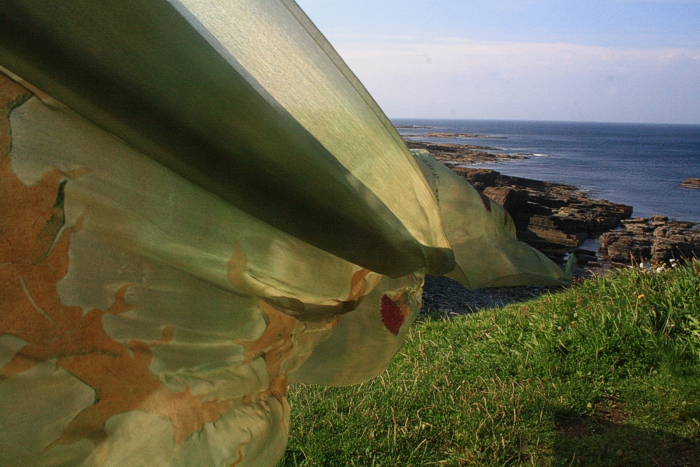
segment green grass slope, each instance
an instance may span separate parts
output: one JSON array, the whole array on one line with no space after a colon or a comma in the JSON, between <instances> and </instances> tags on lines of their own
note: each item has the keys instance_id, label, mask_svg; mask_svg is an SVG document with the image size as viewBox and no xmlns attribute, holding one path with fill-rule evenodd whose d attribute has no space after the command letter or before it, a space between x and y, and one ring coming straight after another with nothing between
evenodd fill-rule
<instances>
[{"instance_id":1,"label":"green grass slope","mask_svg":"<svg viewBox=\"0 0 700 467\"><path fill-rule=\"evenodd\" d=\"M459 466L463 465L492 466L517 465L559 466L700 466L700 267L697 263L656 273L629 269L609 278L583 281L563 292L505 308L451 319L433 317L418 321L404 346L384 375L358 386L338 389L295 384L291 389L292 423L289 446L281 466Z\"/></svg>"}]
</instances>

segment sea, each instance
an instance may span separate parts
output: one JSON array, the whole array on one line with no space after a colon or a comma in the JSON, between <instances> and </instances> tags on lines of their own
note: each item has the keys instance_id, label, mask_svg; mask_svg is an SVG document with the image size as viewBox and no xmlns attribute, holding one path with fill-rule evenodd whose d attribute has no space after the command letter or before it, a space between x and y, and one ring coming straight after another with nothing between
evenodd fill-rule
<instances>
[{"instance_id":1,"label":"sea","mask_svg":"<svg viewBox=\"0 0 700 467\"><path fill-rule=\"evenodd\" d=\"M526 159L509 160L503 162L466 166L497 170L503 174L577 186L591 197L633 206L634 217L649 217L655 214L663 215L673 219L700 223L700 189L680 188L680 183L688 178L700 178L700 125L604 123L488 120L391 119L401 135L414 137L422 141L478 145L494 148L493 152L530 156ZM475 135L479 137L441 138L421 137L434 132Z\"/></svg>"}]
</instances>

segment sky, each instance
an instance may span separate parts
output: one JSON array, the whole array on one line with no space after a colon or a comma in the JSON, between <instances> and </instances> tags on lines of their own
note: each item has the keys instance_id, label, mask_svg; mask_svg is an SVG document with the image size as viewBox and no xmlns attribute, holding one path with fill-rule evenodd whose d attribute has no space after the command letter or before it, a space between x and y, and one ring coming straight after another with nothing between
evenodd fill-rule
<instances>
[{"instance_id":1,"label":"sky","mask_svg":"<svg viewBox=\"0 0 700 467\"><path fill-rule=\"evenodd\" d=\"M296 0L301 7L331 43L390 118L447 118L700 124L700 0Z\"/></svg>"}]
</instances>

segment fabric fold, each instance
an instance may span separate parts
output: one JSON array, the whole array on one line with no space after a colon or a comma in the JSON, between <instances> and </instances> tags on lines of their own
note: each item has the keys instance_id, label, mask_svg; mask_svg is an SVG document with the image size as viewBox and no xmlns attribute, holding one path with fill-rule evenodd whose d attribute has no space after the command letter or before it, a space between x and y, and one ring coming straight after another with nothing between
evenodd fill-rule
<instances>
[{"instance_id":1,"label":"fabric fold","mask_svg":"<svg viewBox=\"0 0 700 467\"><path fill-rule=\"evenodd\" d=\"M292 0L150 0L45 2L38 0L7 0L0 9L0 141L0 466L222 466L274 466L284 453L291 416L285 393L290 381L334 385L354 384L382 373L401 346L420 310L424 274L446 274L470 287L537 283L562 284L571 278L537 251L517 241L508 214L425 153L412 155L369 94Z\"/></svg>"}]
</instances>

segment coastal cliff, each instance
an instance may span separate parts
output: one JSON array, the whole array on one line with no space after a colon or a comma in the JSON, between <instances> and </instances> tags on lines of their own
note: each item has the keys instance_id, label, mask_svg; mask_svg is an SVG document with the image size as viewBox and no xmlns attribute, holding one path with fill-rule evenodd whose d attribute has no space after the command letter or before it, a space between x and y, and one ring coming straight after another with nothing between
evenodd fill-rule
<instances>
[{"instance_id":1,"label":"coastal cliff","mask_svg":"<svg viewBox=\"0 0 700 467\"><path fill-rule=\"evenodd\" d=\"M579 264L596 263L599 257L613 265L623 265L648 261L654 264L667 263L671 260L700 256L700 230L695 223L671 220L663 216L631 219L633 206L592 199L575 186L504 175L494 170L463 167L464 165L492 163L516 159L527 159L528 155L512 155L498 153L496 148L463 144L418 141L405 136L406 145L413 149L426 149L436 158L470 183L481 193L503 206L512 216L519 239L538 249L556 261L562 262L567 253L575 253L579 260ZM600 239L600 251L581 249L581 244L588 239ZM682 187L700 188L700 179L691 178L684 181ZM444 133L429 135L435 138L452 138L462 136Z\"/></svg>"},{"instance_id":2,"label":"coastal cliff","mask_svg":"<svg viewBox=\"0 0 700 467\"><path fill-rule=\"evenodd\" d=\"M561 261L566 253L575 252L583 261L595 258L595 252L576 250L584 240L597 237L601 234L617 227L621 220L630 218L633 207L604 200L593 200L573 186L504 175L496 171L485 169L474 169L452 166L452 170L474 185L477 190L503 206L513 217L519 239L533 246L554 259Z\"/></svg>"},{"instance_id":3,"label":"coastal cliff","mask_svg":"<svg viewBox=\"0 0 700 467\"><path fill-rule=\"evenodd\" d=\"M622 221L622 229L605 233L600 237L601 245L600 251L604 259L612 263L627 264L648 261L652 264L664 264L676 259L696 257L700 256L700 230L695 223L680 221L670 221L666 216L654 216L650 218L636 218Z\"/></svg>"}]
</instances>

